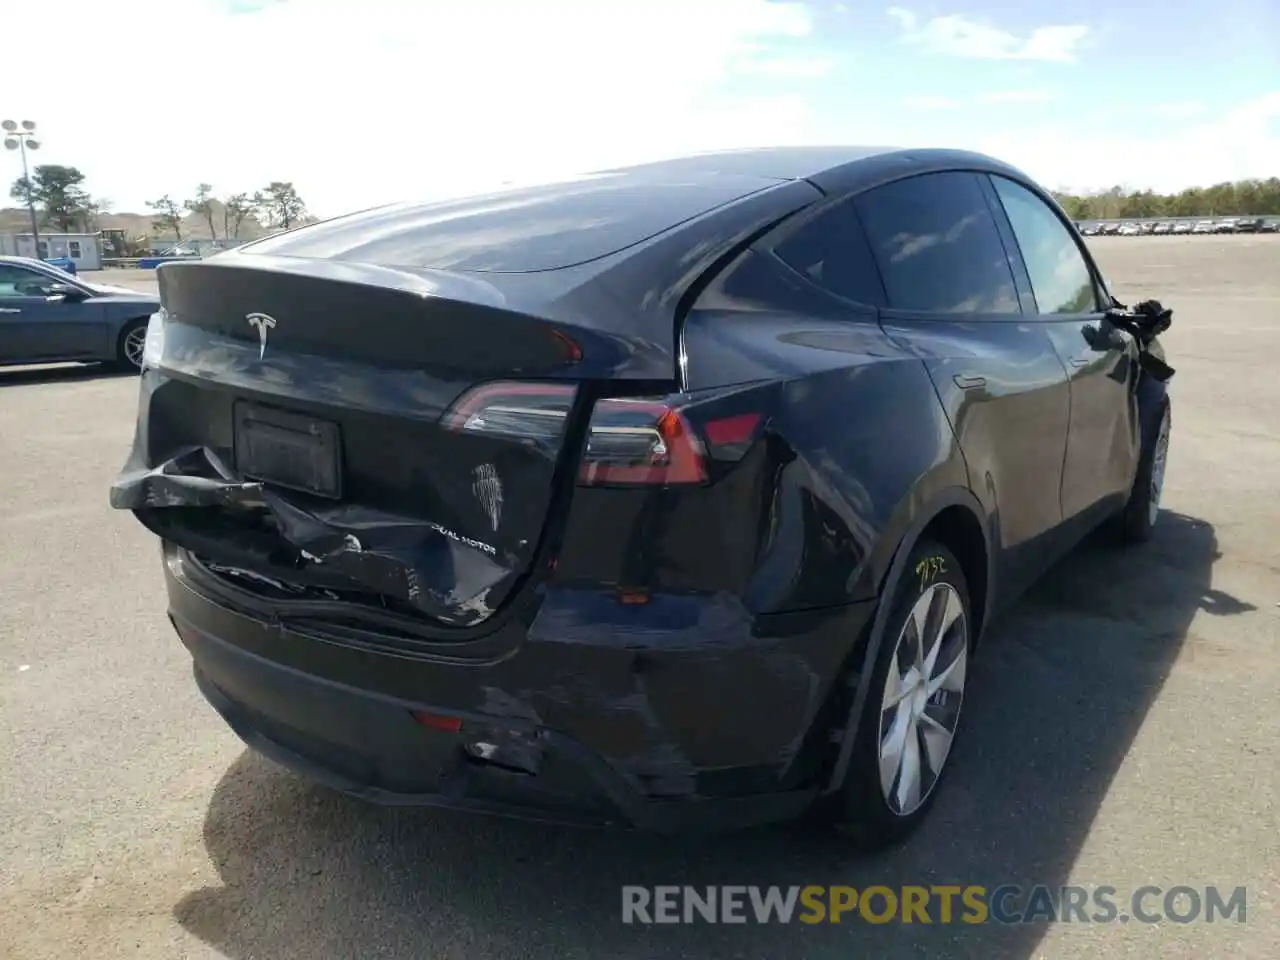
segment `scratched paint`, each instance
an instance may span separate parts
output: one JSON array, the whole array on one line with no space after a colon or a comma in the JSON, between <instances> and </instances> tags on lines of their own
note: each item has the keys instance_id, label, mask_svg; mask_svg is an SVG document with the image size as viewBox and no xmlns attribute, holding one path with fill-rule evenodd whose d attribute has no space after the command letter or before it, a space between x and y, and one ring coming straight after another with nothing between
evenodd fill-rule
<instances>
[{"instance_id":1,"label":"scratched paint","mask_svg":"<svg viewBox=\"0 0 1280 960\"><path fill-rule=\"evenodd\" d=\"M293 549L300 570L312 566L350 580L350 588L396 599L442 623L466 626L491 617L498 602L494 593L514 579L514 562L493 545L455 531L440 522L339 503L315 505L262 484L240 478L214 450L190 446L154 468L125 470L111 488L112 507L154 513L153 520L165 526L162 535L183 547L185 539L195 544L178 508L208 508L206 527L223 530L228 549L234 549L238 528L258 517L270 517L279 547ZM333 591L320 591L262 571L264 555L245 555L240 562L220 565L235 576L298 595L334 596ZM501 501L500 484L486 486L496 526Z\"/></svg>"},{"instance_id":2,"label":"scratched paint","mask_svg":"<svg viewBox=\"0 0 1280 960\"><path fill-rule=\"evenodd\" d=\"M473 490L490 520L492 531L497 532L500 523L503 505L503 487L496 468L492 463L483 463L474 468Z\"/></svg>"}]
</instances>

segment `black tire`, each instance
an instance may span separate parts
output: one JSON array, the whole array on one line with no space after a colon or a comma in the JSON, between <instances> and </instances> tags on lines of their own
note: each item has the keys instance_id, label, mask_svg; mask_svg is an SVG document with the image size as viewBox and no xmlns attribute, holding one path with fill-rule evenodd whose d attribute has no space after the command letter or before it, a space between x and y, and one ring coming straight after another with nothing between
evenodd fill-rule
<instances>
[{"instance_id":1,"label":"black tire","mask_svg":"<svg viewBox=\"0 0 1280 960\"><path fill-rule=\"evenodd\" d=\"M964 694L963 681L972 645L973 620L967 583L960 565L951 551L937 542L923 541L915 546L891 601L892 605L874 665L866 702L863 707L840 798L840 831L858 850L869 851L889 847L904 840L927 816L951 761ZM953 736L926 792L922 783L920 804L909 811L894 808L882 784L881 765L882 717L891 733L901 707L884 710L890 668L900 662L904 631L913 609L926 593L951 595L934 587L949 587L960 604L962 622L957 636L951 630L942 635L943 652L937 660L940 665L952 651L965 659L958 667L962 686L958 696L941 690L943 703L934 705L932 697L926 702L931 710L950 717L954 711ZM921 737L912 726L909 733L916 738L917 750L923 750ZM900 770L892 792L902 783ZM925 753L919 753L919 761L925 763Z\"/></svg>"},{"instance_id":2,"label":"black tire","mask_svg":"<svg viewBox=\"0 0 1280 960\"><path fill-rule=\"evenodd\" d=\"M1162 464L1158 485L1152 482L1158 456L1167 457L1168 443L1172 422L1170 399L1167 394L1160 397L1150 414L1144 421L1142 448L1134 484L1124 508L1118 516L1115 530L1121 542L1132 544L1145 543L1151 539L1158 517L1159 503L1163 488L1163 468Z\"/></svg>"},{"instance_id":3,"label":"black tire","mask_svg":"<svg viewBox=\"0 0 1280 960\"><path fill-rule=\"evenodd\" d=\"M130 358L130 346L131 338L136 338L140 333L144 338L148 321L144 318L128 322L118 336L116 347L116 358L113 364L119 370L130 372L140 372L141 368L140 357L138 363Z\"/></svg>"}]
</instances>

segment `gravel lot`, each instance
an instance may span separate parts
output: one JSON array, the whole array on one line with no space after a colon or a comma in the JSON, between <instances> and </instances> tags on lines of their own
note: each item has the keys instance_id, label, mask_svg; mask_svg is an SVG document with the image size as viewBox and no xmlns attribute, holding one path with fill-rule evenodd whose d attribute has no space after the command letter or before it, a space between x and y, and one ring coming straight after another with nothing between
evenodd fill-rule
<instances>
[{"instance_id":1,"label":"gravel lot","mask_svg":"<svg viewBox=\"0 0 1280 960\"><path fill-rule=\"evenodd\" d=\"M157 547L134 519L106 508L107 486L127 454L136 402L135 381L83 369L0 371L0 592L0 744L0 947L3 958L183 958L556 957L1234 957L1280 957L1280 843L1277 839L1280 663L1280 427L1280 237L1100 238L1093 244L1122 298L1155 295L1177 310L1167 344L1175 368L1175 425L1165 512L1153 545L1127 553L1087 543L996 628L970 684L967 734L933 818L903 850L874 859L850 859L837 844L779 827L728 837L669 840L549 828L423 811L377 809L328 793L249 754L197 694L186 657L166 622ZM1084 926L910 925L632 927L619 922L622 884L1069 884L1111 884L1123 892L1147 884L1248 886L1247 923Z\"/></svg>"}]
</instances>

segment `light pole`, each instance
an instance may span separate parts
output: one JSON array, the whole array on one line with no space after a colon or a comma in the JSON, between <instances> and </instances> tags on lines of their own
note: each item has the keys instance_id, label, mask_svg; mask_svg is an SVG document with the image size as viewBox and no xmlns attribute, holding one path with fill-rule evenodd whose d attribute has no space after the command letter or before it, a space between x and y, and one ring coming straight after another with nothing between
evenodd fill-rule
<instances>
[{"instance_id":1,"label":"light pole","mask_svg":"<svg viewBox=\"0 0 1280 960\"><path fill-rule=\"evenodd\" d=\"M12 120L5 120L1 125L5 135L4 142L5 148L11 150L19 150L22 160L23 176L26 187L27 201L33 238L33 250L35 259L40 260L38 223L32 190L33 186L28 168L26 153L28 149L37 150L41 144L35 138L35 121L25 120L20 123Z\"/></svg>"}]
</instances>

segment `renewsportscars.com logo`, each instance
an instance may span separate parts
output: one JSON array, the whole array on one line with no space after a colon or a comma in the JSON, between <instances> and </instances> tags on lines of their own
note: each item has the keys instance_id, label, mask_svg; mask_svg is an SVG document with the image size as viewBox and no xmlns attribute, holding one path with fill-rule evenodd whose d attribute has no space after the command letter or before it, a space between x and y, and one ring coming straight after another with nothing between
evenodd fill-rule
<instances>
[{"instance_id":1,"label":"renewsportscars.com logo","mask_svg":"<svg viewBox=\"0 0 1280 960\"><path fill-rule=\"evenodd\" d=\"M622 891L622 918L624 923L661 924L700 923L839 923L844 922L949 924L1106 923L1141 923L1246 922L1246 887L1235 887L1226 894L1217 886L1143 886L1122 897L1114 886L1031 886L1003 885L992 888L980 885L880 886L865 887L811 885L802 887L716 886L623 886Z\"/></svg>"}]
</instances>

